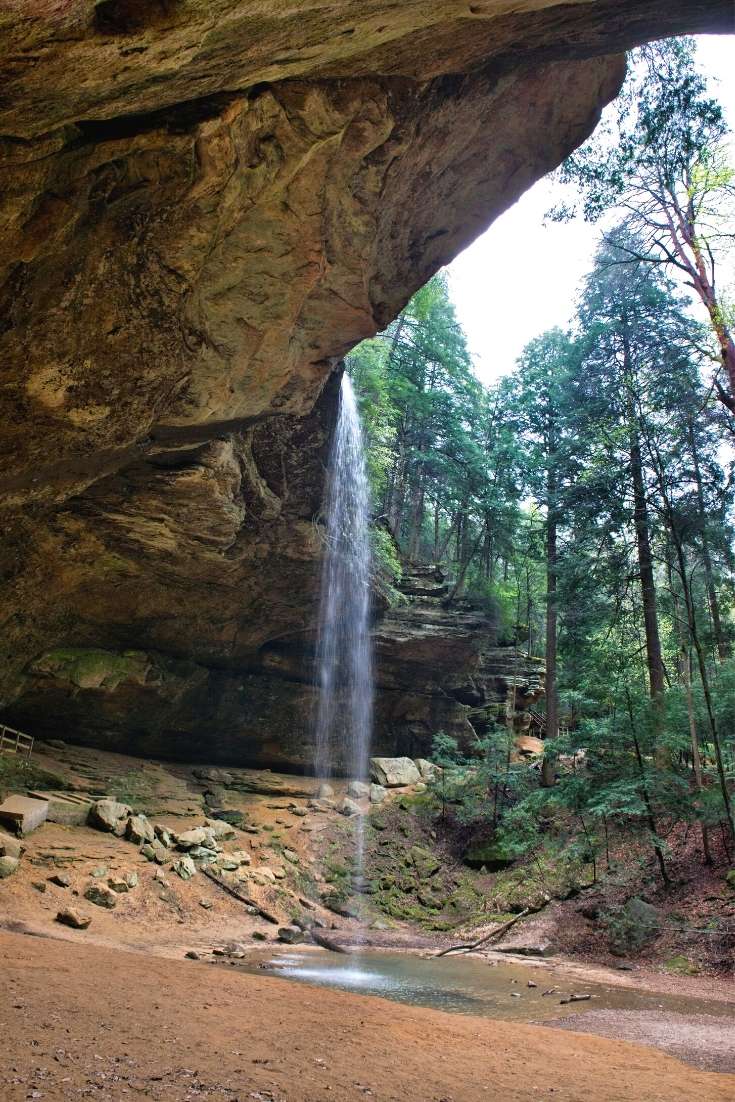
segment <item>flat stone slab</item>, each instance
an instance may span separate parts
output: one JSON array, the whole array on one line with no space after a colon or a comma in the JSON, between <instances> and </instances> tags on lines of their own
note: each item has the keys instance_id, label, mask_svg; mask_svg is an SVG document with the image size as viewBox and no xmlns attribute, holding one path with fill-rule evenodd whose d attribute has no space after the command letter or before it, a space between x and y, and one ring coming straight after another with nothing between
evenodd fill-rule
<instances>
[{"instance_id":1,"label":"flat stone slab","mask_svg":"<svg viewBox=\"0 0 735 1102\"><path fill-rule=\"evenodd\" d=\"M34 799L48 801L48 810L47 819L51 822L66 825L85 825L93 802L91 799L80 796L73 793L57 792L29 791L28 795Z\"/></svg>"},{"instance_id":2,"label":"flat stone slab","mask_svg":"<svg viewBox=\"0 0 735 1102\"><path fill-rule=\"evenodd\" d=\"M12 828L16 834L24 835L36 829L47 819L49 806L48 800L31 798L25 796L11 795L0 806L0 822Z\"/></svg>"}]
</instances>

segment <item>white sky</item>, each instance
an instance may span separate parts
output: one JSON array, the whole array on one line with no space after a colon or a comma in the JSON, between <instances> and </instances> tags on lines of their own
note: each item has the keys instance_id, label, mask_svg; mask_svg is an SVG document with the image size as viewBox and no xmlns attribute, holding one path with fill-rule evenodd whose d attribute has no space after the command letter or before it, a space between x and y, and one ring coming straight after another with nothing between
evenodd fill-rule
<instances>
[{"instance_id":1,"label":"white sky","mask_svg":"<svg viewBox=\"0 0 735 1102\"><path fill-rule=\"evenodd\" d=\"M583 277L591 268L600 229L579 219L564 224L544 223L544 216L554 202L555 189L546 177L531 188L482 235L447 267L450 290L459 320L466 333L478 376L487 383L512 370L526 342L553 326L567 327L574 313L577 289ZM699 67L710 76L712 91L724 107L729 124L735 131L735 36L699 36L697 55Z\"/></svg>"}]
</instances>

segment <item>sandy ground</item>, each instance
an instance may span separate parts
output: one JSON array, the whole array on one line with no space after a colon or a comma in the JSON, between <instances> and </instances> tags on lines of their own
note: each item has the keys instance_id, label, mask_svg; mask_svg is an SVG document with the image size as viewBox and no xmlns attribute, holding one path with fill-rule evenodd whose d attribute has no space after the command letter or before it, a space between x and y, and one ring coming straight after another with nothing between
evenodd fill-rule
<instances>
[{"instance_id":1,"label":"sandy ground","mask_svg":"<svg viewBox=\"0 0 735 1102\"><path fill-rule=\"evenodd\" d=\"M590 1010L571 1021L567 1018L544 1023L562 1029L619 1039L637 1041L652 1045L704 1070L735 1072L735 1021L706 1014L685 1016L653 1011L603 1010Z\"/></svg>"},{"instance_id":2,"label":"sandy ground","mask_svg":"<svg viewBox=\"0 0 735 1102\"><path fill-rule=\"evenodd\" d=\"M314 1102L367 1098L380 1102L527 1102L544 1097L571 1102L729 1102L735 1095L735 1076L703 1073L651 1048L577 1033L464 1017L219 969L206 963L173 961L89 945L0 933L0 967L2 974L0 1097L6 1102L61 1102L76 1098L122 1101L137 1097L176 1102L204 1099L221 1102Z\"/></svg>"}]
</instances>

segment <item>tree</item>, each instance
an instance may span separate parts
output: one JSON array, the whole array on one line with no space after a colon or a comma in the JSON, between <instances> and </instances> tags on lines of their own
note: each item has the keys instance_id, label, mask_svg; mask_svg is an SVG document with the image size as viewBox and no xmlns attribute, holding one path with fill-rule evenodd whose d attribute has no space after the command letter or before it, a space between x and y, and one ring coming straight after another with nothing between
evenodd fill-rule
<instances>
[{"instance_id":1,"label":"tree","mask_svg":"<svg viewBox=\"0 0 735 1102\"><path fill-rule=\"evenodd\" d=\"M735 174L727 162L727 127L720 105L707 94L706 82L695 68L693 39L675 39L654 43L635 51L630 74L609 124L567 160L561 171L562 180L576 184L582 194L584 215L592 221L613 208L624 214L623 226L608 235L628 260L666 266L678 273L704 305L716 341L718 370L713 381L720 398L730 411L735 413L735 351L731 313L723 296L719 272L723 255L735 238ZM566 216L570 209L561 207L557 215Z\"/></svg>"}]
</instances>

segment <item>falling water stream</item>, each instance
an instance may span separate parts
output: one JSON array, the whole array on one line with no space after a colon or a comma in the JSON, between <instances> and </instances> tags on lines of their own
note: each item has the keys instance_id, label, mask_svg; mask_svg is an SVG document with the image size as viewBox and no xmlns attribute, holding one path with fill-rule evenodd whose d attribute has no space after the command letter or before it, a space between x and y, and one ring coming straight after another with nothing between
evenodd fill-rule
<instances>
[{"instance_id":1,"label":"falling water stream","mask_svg":"<svg viewBox=\"0 0 735 1102\"><path fill-rule=\"evenodd\" d=\"M372 655L369 625L370 585L369 490L366 470L364 441L356 399L348 374L342 376L338 417L330 454L325 504L326 548L323 563L317 653L319 696L316 732L315 775L328 780L339 768L351 778L366 782L368 774L373 705ZM361 814L356 823L355 875L362 880L364 859L364 832Z\"/></svg>"}]
</instances>

